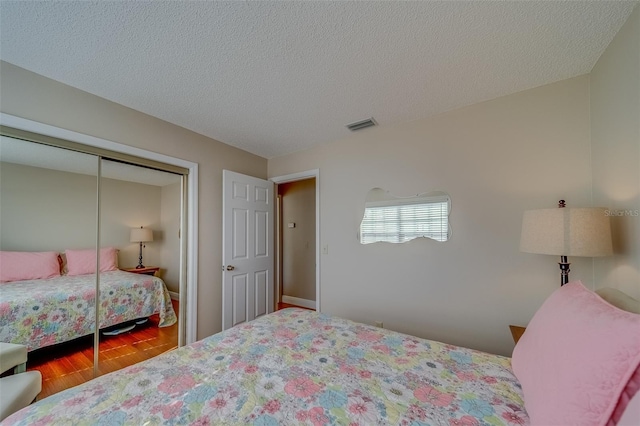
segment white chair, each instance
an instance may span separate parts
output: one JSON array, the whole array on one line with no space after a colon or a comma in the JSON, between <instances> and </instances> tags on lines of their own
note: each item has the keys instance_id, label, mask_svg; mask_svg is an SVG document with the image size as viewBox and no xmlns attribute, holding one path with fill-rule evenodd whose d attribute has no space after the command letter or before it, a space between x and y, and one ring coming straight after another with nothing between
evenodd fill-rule
<instances>
[{"instance_id":1,"label":"white chair","mask_svg":"<svg viewBox=\"0 0 640 426\"><path fill-rule=\"evenodd\" d=\"M0 342L0 372L3 373L12 368L14 374L0 378L0 422L10 415L32 403L40 392L42 387L42 377L40 371L32 371L26 372L27 352L27 346Z\"/></svg>"}]
</instances>

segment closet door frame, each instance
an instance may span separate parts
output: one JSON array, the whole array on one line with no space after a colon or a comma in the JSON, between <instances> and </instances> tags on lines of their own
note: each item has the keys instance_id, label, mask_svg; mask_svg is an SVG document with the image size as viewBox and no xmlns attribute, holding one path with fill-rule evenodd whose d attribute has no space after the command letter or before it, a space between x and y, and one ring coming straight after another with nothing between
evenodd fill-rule
<instances>
[{"instance_id":1,"label":"closet door frame","mask_svg":"<svg viewBox=\"0 0 640 426\"><path fill-rule=\"evenodd\" d=\"M179 347L196 341L197 321L198 232L198 164L193 162L131 146L45 124L4 113L0 113L0 125L47 136L62 139L92 147L112 151L188 169L189 174L183 177L187 182L182 186L187 192L185 206L187 214L182 216L187 223L186 231L187 233L186 252L183 256L186 263L186 281L181 281L180 295L186 294L186 300L181 298L181 308L179 312L181 328L179 332Z\"/></svg>"}]
</instances>

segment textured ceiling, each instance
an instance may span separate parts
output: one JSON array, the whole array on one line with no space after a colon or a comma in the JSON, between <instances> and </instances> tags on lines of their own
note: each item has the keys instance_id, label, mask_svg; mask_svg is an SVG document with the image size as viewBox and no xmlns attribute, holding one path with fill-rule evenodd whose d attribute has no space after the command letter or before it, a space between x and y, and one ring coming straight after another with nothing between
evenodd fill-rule
<instances>
[{"instance_id":1,"label":"textured ceiling","mask_svg":"<svg viewBox=\"0 0 640 426\"><path fill-rule=\"evenodd\" d=\"M345 124L373 116L381 126L420 118L589 72L638 1L410 2L66 2L0 1L0 59L270 159L348 135Z\"/></svg>"}]
</instances>

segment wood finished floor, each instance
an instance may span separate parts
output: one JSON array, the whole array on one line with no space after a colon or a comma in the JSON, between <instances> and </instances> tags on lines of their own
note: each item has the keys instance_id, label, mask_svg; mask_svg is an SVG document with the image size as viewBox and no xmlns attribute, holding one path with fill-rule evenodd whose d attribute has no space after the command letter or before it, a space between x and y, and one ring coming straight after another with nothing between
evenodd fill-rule
<instances>
[{"instance_id":1,"label":"wood finished floor","mask_svg":"<svg viewBox=\"0 0 640 426\"><path fill-rule=\"evenodd\" d=\"M28 357L27 370L37 370L41 372L43 380L39 400L68 388L81 384L93 378L93 334L76 340L30 352ZM178 327L177 323L169 327L158 328L159 318L157 314L150 317L147 323L137 326L132 330L116 336L100 336L99 364L98 375L109 373L156 356L177 347L178 337ZM172 301L176 314L178 314L178 301Z\"/></svg>"}]
</instances>

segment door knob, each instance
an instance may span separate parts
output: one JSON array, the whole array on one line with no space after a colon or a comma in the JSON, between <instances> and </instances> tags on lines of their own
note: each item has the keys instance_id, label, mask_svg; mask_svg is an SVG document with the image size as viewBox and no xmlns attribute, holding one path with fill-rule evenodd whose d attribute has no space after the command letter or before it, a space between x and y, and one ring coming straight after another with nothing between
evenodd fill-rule
<instances>
[{"instance_id":1,"label":"door knob","mask_svg":"<svg viewBox=\"0 0 640 426\"><path fill-rule=\"evenodd\" d=\"M235 267L231 265L227 265L226 268L227 271L231 271L235 270Z\"/></svg>"}]
</instances>

